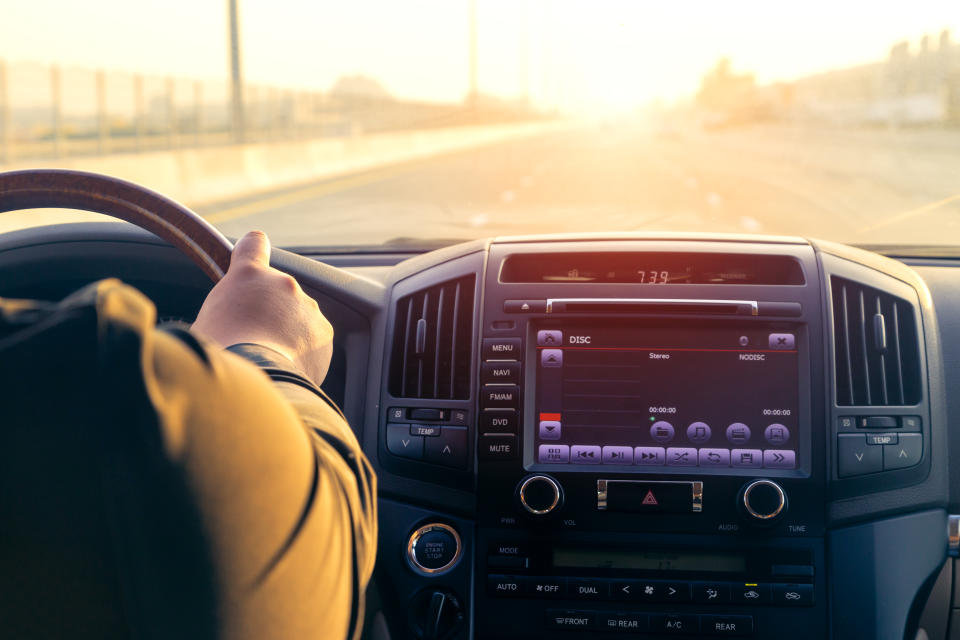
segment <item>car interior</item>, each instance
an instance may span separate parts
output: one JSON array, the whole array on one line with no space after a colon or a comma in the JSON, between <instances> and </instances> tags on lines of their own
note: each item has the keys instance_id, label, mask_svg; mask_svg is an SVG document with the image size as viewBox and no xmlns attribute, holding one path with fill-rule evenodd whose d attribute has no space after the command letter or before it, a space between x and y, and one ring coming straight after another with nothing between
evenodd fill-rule
<instances>
[{"instance_id":1,"label":"car interior","mask_svg":"<svg viewBox=\"0 0 960 640\"><path fill-rule=\"evenodd\" d=\"M591 640L731 637L758 640L960 640L960 419L960 11L942 0L901 3L639 2L635 0L356 0L346 3L250 0L153 2L32 0L0 9L0 298L59 301L94 281L118 277L154 302L158 326L195 321L207 295L227 271L235 241L256 228L269 236L272 266L294 277L334 328L333 357L321 389L342 411L377 476L378 558L365 598L363 640ZM14 514L16 492L0 481L0 511Z\"/></svg>"},{"instance_id":2,"label":"car interior","mask_svg":"<svg viewBox=\"0 0 960 640\"><path fill-rule=\"evenodd\" d=\"M952 612L958 517L949 514L958 489L948 467L949 448L960 445L950 430L960 358L957 266L951 259L896 259L849 246L795 237L679 233L595 234L493 237L420 253L312 254L273 249L272 264L296 277L336 328L335 357L324 388L342 407L379 477L380 538L368 638L450 638L611 637L610 633L782 638L944 638ZM147 293L163 318L192 319L211 286L222 235L187 210L143 188L104 177L50 170L3 175L4 208L70 205L101 210L141 224L90 222L29 228L0 235L0 296L57 300L93 280L117 275Z\"/></svg>"}]
</instances>

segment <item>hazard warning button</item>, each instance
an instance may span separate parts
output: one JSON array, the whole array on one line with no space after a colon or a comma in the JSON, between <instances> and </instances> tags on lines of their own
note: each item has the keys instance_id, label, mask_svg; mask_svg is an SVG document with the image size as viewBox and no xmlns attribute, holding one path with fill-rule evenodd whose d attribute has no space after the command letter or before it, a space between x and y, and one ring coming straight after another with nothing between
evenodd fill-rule
<instances>
[{"instance_id":1,"label":"hazard warning button","mask_svg":"<svg viewBox=\"0 0 960 640\"><path fill-rule=\"evenodd\" d=\"M598 480L598 509L607 511L645 513L684 513L699 512L702 507L702 482L690 482L611 480Z\"/></svg>"}]
</instances>

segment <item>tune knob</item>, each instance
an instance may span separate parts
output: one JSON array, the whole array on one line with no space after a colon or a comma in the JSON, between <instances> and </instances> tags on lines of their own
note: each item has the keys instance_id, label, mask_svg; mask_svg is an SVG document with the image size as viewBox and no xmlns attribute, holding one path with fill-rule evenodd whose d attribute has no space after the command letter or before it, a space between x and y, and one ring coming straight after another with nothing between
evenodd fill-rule
<instances>
[{"instance_id":1,"label":"tune knob","mask_svg":"<svg viewBox=\"0 0 960 640\"><path fill-rule=\"evenodd\" d=\"M760 479L747 483L742 490L741 506L744 511L755 523L772 524L774 520L785 514L788 508L787 496L781 486L772 480Z\"/></svg>"},{"instance_id":2,"label":"tune knob","mask_svg":"<svg viewBox=\"0 0 960 640\"><path fill-rule=\"evenodd\" d=\"M530 514L540 516L548 514L560 507L563 501L563 493L559 483L550 476L538 474L529 476L520 483L518 490L518 497L521 505Z\"/></svg>"}]
</instances>

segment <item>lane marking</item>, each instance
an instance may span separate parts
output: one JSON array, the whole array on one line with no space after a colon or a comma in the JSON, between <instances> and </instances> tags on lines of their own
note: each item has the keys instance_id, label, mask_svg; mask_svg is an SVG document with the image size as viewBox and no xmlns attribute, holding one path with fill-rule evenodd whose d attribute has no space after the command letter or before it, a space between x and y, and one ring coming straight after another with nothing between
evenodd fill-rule
<instances>
[{"instance_id":1,"label":"lane marking","mask_svg":"<svg viewBox=\"0 0 960 640\"><path fill-rule=\"evenodd\" d=\"M329 179L317 184L313 180L307 186L293 187L275 195L258 198L254 195L254 200L215 211L202 217L212 224L230 221L264 212L268 209L294 204L313 198L361 187L394 177L431 165L447 165L452 157L466 156L498 146L527 142L529 138L539 136L523 136L513 139L483 141L472 147L445 150L431 156L403 161L388 166Z\"/></svg>"},{"instance_id":2,"label":"lane marking","mask_svg":"<svg viewBox=\"0 0 960 640\"><path fill-rule=\"evenodd\" d=\"M860 232L872 231L881 228L921 215L955 201L960 200L960 193L948 197L911 210L906 211L887 218L875 224L861 228Z\"/></svg>"}]
</instances>

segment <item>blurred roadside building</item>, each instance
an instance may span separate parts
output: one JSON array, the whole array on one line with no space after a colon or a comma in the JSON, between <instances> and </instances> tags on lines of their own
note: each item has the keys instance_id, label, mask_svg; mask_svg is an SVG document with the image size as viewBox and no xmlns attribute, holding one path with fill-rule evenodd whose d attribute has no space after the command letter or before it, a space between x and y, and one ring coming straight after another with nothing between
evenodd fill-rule
<instances>
[{"instance_id":1,"label":"blurred roadside building","mask_svg":"<svg viewBox=\"0 0 960 640\"><path fill-rule=\"evenodd\" d=\"M947 29L934 38L925 35L914 50L906 40L893 45L886 60L809 75L793 81L760 86L755 83L752 75L733 73L728 60L722 60L704 76L695 101L702 126L709 128L772 120L821 123L848 126L935 126L960 125L960 44L954 43Z\"/></svg>"}]
</instances>

